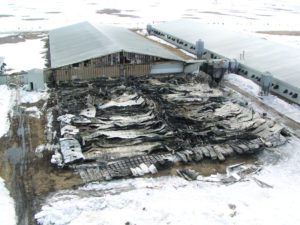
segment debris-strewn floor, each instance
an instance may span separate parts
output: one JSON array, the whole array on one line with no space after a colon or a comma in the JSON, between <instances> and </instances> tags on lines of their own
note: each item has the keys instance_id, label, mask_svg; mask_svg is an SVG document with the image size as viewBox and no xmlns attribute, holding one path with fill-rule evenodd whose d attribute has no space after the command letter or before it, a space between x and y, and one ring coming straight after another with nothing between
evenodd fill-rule
<instances>
[{"instance_id":1,"label":"debris-strewn floor","mask_svg":"<svg viewBox=\"0 0 300 225\"><path fill-rule=\"evenodd\" d=\"M85 182L96 180L108 180L115 178L138 176L159 171L179 163L198 162L204 159L224 161L228 157L235 155L251 154L262 150L266 147L272 147L280 145L286 142L287 131L267 117L259 114L247 107L247 103L232 97L217 89L211 89L207 84L198 82L197 78L186 77L142 78L129 78L122 80L112 80L100 79L90 84L83 82L75 83L71 86L61 86L55 90L54 102L57 101L54 114L60 123L57 130L57 137L59 137L60 148L52 158L52 162L62 166L69 166L79 171L80 175Z\"/></svg>"},{"instance_id":2,"label":"debris-strewn floor","mask_svg":"<svg viewBox=\"0 0 300 225\"><path fill-rule=\"evenodd\" d=\"M288 143L271 151L263 151L258 158L264 162L263 169L258 173L246 176L239 182L224 185L224 179L228 180L226 175L215 174L208 177L199 176L197 180L189 182L181 178L173 176L168 176L153 178L124 179L106 182L94 182L79 188L56 192L48 197L39 213L35 217L39 224L47 225L54 224L58 225L65 224L77 225L82 224L103 225L130 224L160 225L171 224L175 225L186 224L192 225L205 224L222 225L226 224L230 225L235 224L243 225L268 224L280 225L287 224L298 224L300 217L298 207L300 200L300 155L298 150L300 145L299 139L292 138ZM237 174L249 171L252 166L245 170L239 170Z\"/></svg>"}]
</instances>

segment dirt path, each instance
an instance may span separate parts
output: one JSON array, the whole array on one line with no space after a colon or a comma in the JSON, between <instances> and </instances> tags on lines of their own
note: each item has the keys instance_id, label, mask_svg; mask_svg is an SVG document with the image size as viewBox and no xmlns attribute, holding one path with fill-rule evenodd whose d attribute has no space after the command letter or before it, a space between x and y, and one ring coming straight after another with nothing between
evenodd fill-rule
<instances>
[{"instance_id":1,"label":"dirt path","mask_svg":"<svg viewBox=\"0 0 300 225\"><path fill-rule=\"evenodd\" d=\"M27 132L25 120L24 115L20 109L20 107L16 107L15 113L17 113L17 118L18 128L17 133L18 137L17 141L11 148L7 150L7 156L8 160L12 165L12 185L11 183L12 189L12 193L15 199L16 207L16 213L18 216L18 225L29 225L29 218L33 217L31 212L33 201L29 196L26 190L26 182L24 178L26 178L27 167L28 161L27 163L28 157L27 153L28 145L28 141L25 136Z\"/></svg>"},{"instance_id":2,"label":"dirt path","mask_svg":"<svg viewBox=\"0 0 300 225\"><path fill-rule=\"evenodd\" d=\"M11 125L10 130L7 136L1 138L0 153L0 176L4 178L13 198L15 201L16 212L18 219L17 225L35 225L34 214L41 208L41 203L48 194L59 190L68 189L80 185L82 181L77 174L69 170L59 170L50 165L50 158L51 152L44 152L41 158L35 154L35 150L38 145L45 143L44 129L46 120L45 115L40 119L29 116L24 110L24 105L17 105L14 109L14 115L11 119ZM40 109L44 102L40 102L35 105Z\"/></svg>"}]
</instances>

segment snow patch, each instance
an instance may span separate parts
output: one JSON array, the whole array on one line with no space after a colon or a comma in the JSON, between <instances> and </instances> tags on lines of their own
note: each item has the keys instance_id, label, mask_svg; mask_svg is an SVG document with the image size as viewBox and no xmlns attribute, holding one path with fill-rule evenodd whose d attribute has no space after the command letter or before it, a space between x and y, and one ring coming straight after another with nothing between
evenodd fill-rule
<instances>
[{"instance_id":1,"label":"snow patch","mask_svg":"<svg viewBox=\"0 0 300 225\"><path fill-rule=\"evenodd\" d=\"M225 79L229 81L231 83L237 86L241 89L249 93L254 96L258 96L261 90L261 88L256 84L252 81L239 75L235 74L227 74L225 77Z\"/></svg>"},{"instance_id":2,"label":"snow patch","mask_svg":"<svg viewBox=\"0 0 300 225\"><path fill-rule=\"evenodd\" d=\"M300 122L300 106L296 104L291 104L273 95L268 95L270 96L262 96L261 98L264 103L270 106L283 114L287 116L295 121Z\"/></svg>"},{"instance_id":3,"label":"snow patch","mask_svg":"<svg viewBox=\"0 0 300 225\"><path fill-rule=\"evenodd\" d=\"M144 101L144 99L136 94L130 94L124 93L124 94L102 105L98 106L99 109L104 109L112 107L121 107L130 106L139 105L143 103Z\"/></svg>"},{"instance_id":4,"label":"snow patch","mask_svg":"<svg viewBox=\"0 0 300 225\"><path fill-rule=\"evenodd\" d=\"M15 204L9 193L9 192L6 188L4 182L4 181L0 176L0 207L1 225L15 225L16 223Z\"/></svg>"},{"instance_id":5,"label":"snow patch","mask_svg":"<svg viewBox=\"0 0 300 225\"><path fill-rule=\"evenodd\" d=\"M147 38L162 44L165 45L169 46L173 48L177 48L176 46L158 37L152 35L148 35L146 36Z\"/></svg>"},{"instance_id":6,"label":"snow patch","mask_svg":"<svg viewBox=\"0 0 300 225\"><path fill-rule=\"evenodd\" d=\"M24 111L29 113L29 116L34 117L39 119L41 117L42 113L36 106L32 106L34 107L29 107L25 109L26 110Z\"/></svg>"},{"instance_id":7,"label":"snow patch","mask_svg":"<svg viewBox=\"0 0 300 225\"><path fill-rule=\"evenodd\" d=\"M20 102L23 103L35 103L41 100L47 100L49 96L49 94L48 92L32 91L26 91L21 89L20 92Z\"/></svg>"},{"instance_id":8,"label":"snow patch","mask_svg":"<svg viewBox=\"0 0 300 225\"><path fill-rule=\"evenodd\" d=\"M8 115L13 107L15 103L15 91L9 88L5 85L0 85L0 125L1 123L0 130L0 137L7 133L9 129L10 125L10 123Z\"/></svg>"},{"instance_id":9,"label":"snow patch","mask_svg":"<svg viewBox=\"0 0 300 225\"><path fill-rule=\"evenodd\" d=\"M76 116L72 114L64 114L66 115L62 115L57 118L57 120L62 122L66 124L70 124L72 120L73 116L74 117Z\"/></svg>"}]
</instances>

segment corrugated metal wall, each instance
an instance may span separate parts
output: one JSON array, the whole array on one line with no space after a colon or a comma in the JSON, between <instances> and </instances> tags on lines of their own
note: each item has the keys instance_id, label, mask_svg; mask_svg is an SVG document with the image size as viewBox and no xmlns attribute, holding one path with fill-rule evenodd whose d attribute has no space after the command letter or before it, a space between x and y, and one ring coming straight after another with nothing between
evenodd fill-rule
<instances>
[{"instance_id":1,"label":"corrugated metal wall","mask_svg":"<svg viewBox=\"0 0 300 225\"><path fill-rule=\"evenodd\" d=\"M63 81L68 81L74 79L79 79L86 80L93 79L99 77L117 77L121 75L130 76L128 75L137 76L141 76L149 74L150 70L150 64L138 64L140 65L132 64L128 64L126 65L119 65L102 67L98 68L82 67L66 69L58 69L54 71L54 74L56 82Z\"/></svg>"}]
</instances>

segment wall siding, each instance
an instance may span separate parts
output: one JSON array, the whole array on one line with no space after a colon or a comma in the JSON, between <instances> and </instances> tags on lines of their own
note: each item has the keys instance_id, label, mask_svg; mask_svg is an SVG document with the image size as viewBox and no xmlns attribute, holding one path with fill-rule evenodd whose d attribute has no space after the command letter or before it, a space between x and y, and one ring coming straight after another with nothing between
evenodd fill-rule
<instances>
[{"instance_id":1,"label":"wall siding","mask_svg":"<svg viewBox=\"0 0 300 225\"><path fill-rule=\"evenodd\" d=\"M129 76L143 76L149 74L150 70L150 64L128 64L124 65L120 65L108 66L96 68L86 67L68 68L63 68L54 70L54 74L56 82L63 81L68 81L76 78L84 80L88 80L97 78L98 77L117 77L121 75Z\"/></svg>"}]
</instances>

